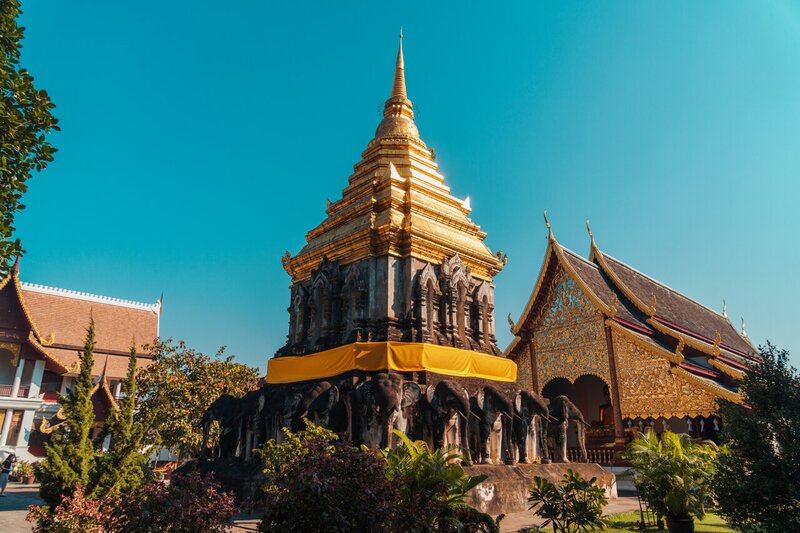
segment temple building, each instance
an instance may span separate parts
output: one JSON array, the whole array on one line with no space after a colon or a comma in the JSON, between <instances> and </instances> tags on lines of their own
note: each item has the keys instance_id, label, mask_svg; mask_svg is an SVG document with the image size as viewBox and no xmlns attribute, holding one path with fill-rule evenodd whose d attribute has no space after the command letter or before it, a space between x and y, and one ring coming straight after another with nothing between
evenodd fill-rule
<instances>
[{"instance_id":1,"label":"temple building","mask_svg":"<svg viewBox=\"0 0 800 533\"><path fill-rule=\"evenodd\" d=\"M0 452L13 452L24 460L35 460L43 455L43 445L48 437L49 425L58 423L58 394L65 394L74 382L79 370L78 351L82 349L90 316L95 320L96 342L92 374L96 383L92 399L96 418L93 433L97 433L121 394L121 382L126 377L129 353L133 343L148 343L158 337L162 302L147 304L20 282L18 261L7 277L0 282ZM142 353L140 363L145 366L150 360Z\"/></svg>"},{"instance_id":2,"label":"temple building","mask_svg":"<svg viewBox=\"0 0 800 533\"><path fill-rule=\"evenodd\" d=\"M518 364L520 385L549 398L562 394L572 398L593 428L588 433L591 460L606 463L610 456L609 448L622 445L633 431L650 427L659 433L666 429L715 439L721 422L715 415L719 398L739 403L738 382L758 353L743 329L738 333L724 312L718 313L634 269L600 250L590 230L591 251L588 260L558 243L548 222L549 242L538 278L527 305L516 323L509 318L514 338L504 353Z\"/></svg>"},{"instance_id":3,"label":"temple building","mask_svg":"<svg viewBox=\"0 0 800 533\"><path fill-rule=\"evenodd\" d=\"M433 151L423 143L414 120L413 104L407 97L401 36L391 92L373 139L368 144L338 201L327 203L326 218L306 235L306 244L294 257L287 251L282 262L292 280L287 343L276 354L280 356L308 354L355 342L393 341L426 343L500 355L495 337L493 277L504 267L505 259L501 253L493 254L483 242L486 235L470 218L470 202L453 196L438 169Z\"/></svg>"}]
</instances>

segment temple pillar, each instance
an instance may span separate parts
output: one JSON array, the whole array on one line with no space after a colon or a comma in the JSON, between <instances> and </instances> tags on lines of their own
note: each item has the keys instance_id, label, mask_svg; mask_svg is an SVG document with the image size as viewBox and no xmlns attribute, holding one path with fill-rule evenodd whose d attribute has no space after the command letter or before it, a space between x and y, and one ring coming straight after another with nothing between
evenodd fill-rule
<instances>
[{"instance_id":1,"label":"temple pillar","mask_svg":"<svg viewBox=\"0 0 800 533\"><path fill-rule=\"evenodd\" d=\"M19 447L27 446L30 439L30 435L33 425L35 410L29 409L24 411L19 434L17 438L16 446Z\"/></svg>"},{"instance_id":2,"label":"temple pillar","mask_svg":"<svg viewBox=\"0 0 800 533\"><path fill-rule=\"evenodd\" d=\"M37 398L40 393L45 367L45 360L36 360L35 362L27 398Z\"/></svg>"},{"instance_id":3,"label":"temple pillar","mask_svg":"<svg viewBox=\"0 0 800 533\"><path fill-rule=\"evenodd\" d=\"M25 359L20 359L17 366L14 378L10 395L12 398L16 398L18 394L25 365Z\"/></svg>"},{"instance_id":4,"label":"temple pillar","mask_svg":"<svg viewBox=\"0 0 800 533\"><path fill-rule=\"evenodd\" d=\"M531 374L532 388L534 393L541 394L541 390L539 386L538 379L537 367L536 352L533 345L534 341L532 333L526 333L525 336L527 342L529 354L529 359L531 367Z\"/></svg>"},{"instance_id":5,"label":"temple pillar","mask_svg":"<svg viewBox=\"0 0 800 533\"><path fill-rule=\"evenodd\" d=\"M5 446L10 428L11 422L13 417L14 409L6 409L5 414L2 425L2 429L0 429L0 446Z\"/></svg>"},{"instance_id":6,"label":"temple pillar","mask_svg":"<svg viewBox=\"0 0 800 533\"><path fill-rule=\"evenodd\" d=\"M609 370L610 378L612 407L614 427L615 449L623 449L626 444L624 429L622 421L617 371L611 330L609 326L604 326L609 364Z\"/></svg>"}]
</instances>

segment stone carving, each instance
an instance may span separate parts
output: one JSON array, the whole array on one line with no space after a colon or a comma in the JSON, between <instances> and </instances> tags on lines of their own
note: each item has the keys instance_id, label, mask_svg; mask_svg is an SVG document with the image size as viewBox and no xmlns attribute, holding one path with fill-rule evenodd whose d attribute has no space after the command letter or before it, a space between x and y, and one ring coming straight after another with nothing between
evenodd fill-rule
<instances>
[{"instance_id":1,"label":"stone carving","mask_svg":"<svg viewBox=\"0 0 800 533\"><path fill-rule=\"evenodd\" d=\"M312 382L279 385L267 384L239 399L225 394L212 403L202 420L204 457L212 452L207 448L212 422L219 422L220 444L212 456L243 461L255 460L253 451L270 438L282 443L284 427L295 431L303 429L305 419L335 432L357 445L362 444L374 449L400 444L392 430L398 430L414 440L425 440L432 448L457 447L465 464L470 464L474 459L487 464L549 462L551 457L546 438L549 432L555 439L554 461L566 461L566 435L570 422L576 426L585 458L585 435L583 414L565 397L557 397L550 402L538 395L510 386L480 384L476 387L466 386L457 380L440 379L428 384L420 384L395 372L377 372L368 374L360 373Z\"/></svg>"},{"instance_id":2,"label":"stone carving","mask_svg":"<svg viewBox=\"0 0 800 533\"><path fill-rule=\"evenodd\" d=\"M579 409L565 396L557 396L551 400L549 407L549 413L553 421L551 426L554 439L554 457L556 462L569 462L567 455L567 433L570 421L574 423L576 429L578 442L581 452L581 460L588 463L588 457L586 449L586 428L589 427Z\"/></svg>"},{"instance_id":3,"label":"stone carving","mask_svg":"<svg viewBox=\"0 0 800 533\"><path fill-rule=\"evenodd\" d=\"M547 401L542 397L527 390L523 390L517 393L514 402L514 421L513 432L516 449L516 458L519 463L550 462L546 438L549 421L553 420L550 416Z\"/></svg>"},{"instance_id":4,"label":"stone carving","mask_svg":"<svg viewBox=\"0 0 800 533\"><path fill-rule=\"evenodd\" d=\"M277 352L276 356L308 354L355 342L388 341L424 342L473 350L494 355L501 355L496 345L494 314L494 288L490 281L476 278L457 254L438 265L413 259L378 262L362 261L344 266L325 257L307 280L293 284L291 290L289 330L286 344ZM378 279L371 289L370 276Z\"/></svg>"}]
</instances>

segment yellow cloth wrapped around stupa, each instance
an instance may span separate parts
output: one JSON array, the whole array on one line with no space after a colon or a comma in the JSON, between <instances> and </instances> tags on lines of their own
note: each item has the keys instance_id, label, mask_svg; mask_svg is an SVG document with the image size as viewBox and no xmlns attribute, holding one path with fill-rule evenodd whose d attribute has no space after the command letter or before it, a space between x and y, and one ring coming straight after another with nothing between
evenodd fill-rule
<instances>
[{"instance_id":1,"label":"yellow cloth wrapped around stupa","mask_svg":"<svg viewBox=\"0 0 800 533\"><path fill-rule=\"evenodd\" d=\"M275 384L288 383L331 377L353 370L373 371L392 370L404 372L409 371L427 371L448 376L472 377L507 382L515 382L517 375L517 365L508 359L467 350L424 343L388 342L366 342L349 344L310 355L273 358L268 361L267 382Z\"/></svg>"}]
</instances>

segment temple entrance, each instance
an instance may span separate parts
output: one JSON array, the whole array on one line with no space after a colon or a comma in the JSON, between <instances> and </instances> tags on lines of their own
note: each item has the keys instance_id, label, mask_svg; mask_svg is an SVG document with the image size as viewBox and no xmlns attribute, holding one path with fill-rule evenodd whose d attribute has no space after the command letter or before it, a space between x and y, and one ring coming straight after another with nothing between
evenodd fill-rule
<instances>
[{"instance_id":1,"label":"temple entrance","mask_svg":"<svg viewBox=\"0 0 800 533\"><path fill-rule=\"evenodd\" d=\"M614 434L613 411L608 384L596 375L584 374L576 379L573 383L563 378L556 378L549 381L542 389L542 395L549 400L560 395L567 396L582 413L586 422L590 426L586 432L586 444L591 460L598 462L608 462L609 453L599 453L595 451L610 449L614 444ZM567 445L571 455L578 447L576 430L571 426L568 432Z\"/></svg>"}]
</instances>

